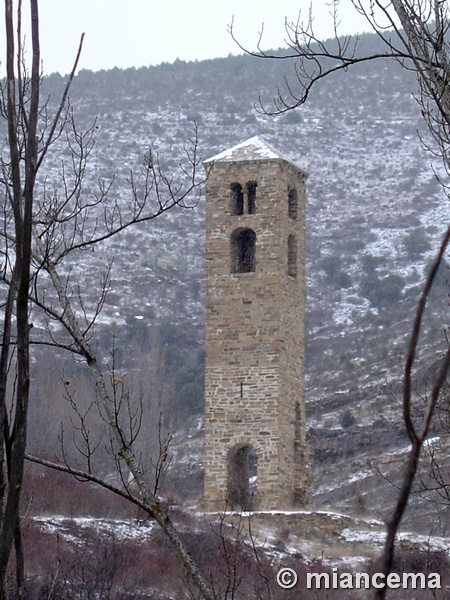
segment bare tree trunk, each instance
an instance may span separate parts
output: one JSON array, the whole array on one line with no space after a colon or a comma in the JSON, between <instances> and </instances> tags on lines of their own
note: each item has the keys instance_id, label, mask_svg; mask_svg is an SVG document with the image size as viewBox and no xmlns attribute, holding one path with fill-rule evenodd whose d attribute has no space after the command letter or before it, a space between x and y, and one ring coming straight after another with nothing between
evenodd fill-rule
<instances>
[{"instance_id":1,"label":"bare tree trunk","mask_svg":"<svg viewBox=\"0 0 450 600\"><path fill-rule=\"evenodd\" d=\"M23 542L21 533L20 518L18 515L15 530L15 548L16 570L16 585L18 598L22 599L26 597L25 580L25 568L24 559Z\"/></svg>"},{"instance_id":2,"label":"bare tree trunk","mask_svg":"<svg viewBox=\"0 0 450 600\"><path fill-rule=\"evenodd\" d=\"M15 91L17 83L20 92L21 80L16 78L14 67L15 58L13 20L13 0L5 0L5 9L7 41L7 90L9 146L11 159L11 177L13 185L12 202L15 226L15 266L14 271L17 275L16 315L17 327L17 382L11 433L6 432L6 411L5 394L3 394L1 411L4 428L3 433L6 452L7 489L4 495L4 508L0 534L0 594L3 594L5 577L14 538L16 538L16 547L21 554L21 543L17 541L20 531L19 511L26 443L28 406L30 385L29 328L29 294L32 230L33 198L37 160L37 126L39 106L39 74L40 62L38 12L37 0L30 0L31 18L32 56L31 87L25 146L25 163L24 186L22 190L18 138L17 111L25 110L23 106L17 103ZM2 370L1 377L2 392L6 391L7 347L1 363ZM23 556L18 556L18 568L23 572ZM10 321L6 327L6 336L10 336ZM11 301L16 291L14 285L10 294Z\"/></svg>"},{"instance_id":3,"label":"bare tree trunk","mask_svg":"<svg viewBox=\"0 0 450 600\"><path fill-rule=\"evenodd\" d=\"M115 443L115 455L124 461L138 487L142 497L142 505L146 511L160 526L170 541L178 556L200 592L201 596L204 600L215 600L215 594L203 576L194 561L188 549L175 528L168 514L162 507L158 499L150 489L136 458L132 445L120 425L116 406L107 389L104 377L99 367L97 360L80 327L65 288L54 266L50 263L44 261L43 266L50 276L63 310L66 328L72 337L80 353L85 359L93 375L100 400L111 435ZM40 240L36 236L35 241L39 250L42 254L44 249Z\"/></svg>"},{"instance_id":4,"label":"bare tree trunk","mask_svg":"<svg viewBox=\"0 0 450 600\"><path fill-rule=\"evenodd\" d=\"M448 36L450 29L448 0L392 0L385 2L374 0L368 3L363 0L351 0L356 12L364 16L369 27L384 43L384 51L366 54L359 52L358 36L338 35L339 19L339 0L330 1L335 36L331 43L321 41L314 35L313 16L310 12L306 21L286 22L288 53L268 53L261 49L261 37L258 44L258 50L247 53L263 58L296 61L294 72L300 87L290 85L287 80L284 92L279 90L268 111L260 101L261 112L276 115L301 106L306 102L312 88L327 76L360 63L382 59L396 60L405 68L415 71L420 89L418 101L425 122L438 150L430 149L434 156L439 156L448 176L450 176L450 48ZM387 534L382 560L385 577L390 572L393 562L395 540L410 497L419 466L423 446L429 432L436 406L450 368L450 345L432 384L431 394L420 421L413 422L412 413L412 393L413 367L417 354L425 309L436 274L450 240L450 226L443 239L431 271L424 284L423 291L417 308L404 369L403 386L403 419L411 445L399 494L387 527ZM388 588L380 588L376 593L376 598L384 598ZM450 191L447 183L442 182L442 190L448 199ZM233 37L233 24L229 30Z\"/></svg>"},{"instance_id":5,"label":"bare tree trunk","mask_svg":"<svg viewBox=\"0 0 450 600\"><path fill-rule=\"evenodd\" d=\"M33 209L36 174L53 139L69 123L80 146L77 186L83 177L86 158L89 154L82 136L78 136L71 116L61 117L81 50L82 36L77 57L54 120L49 124L44 120L43 130L38 136L40 64L38 0L30 0L32 52L31 76L22 72L24 60L21 38L21 0L17 4L17 49L15 43L13 0L5 0L6 47L6 104L10 160L2 162L6 194L12 211L14 231L5 232L5 237L14 249L14 265L9 285L0 358L0 496L2 513L0 520L0 600L5 598L5 581L13 544L16 550L16 597L24 597L24 560L20 529L19 511L27 436L27 420L30 384L30 331L29 314L31 293L30 288L33 231ZM214 595L157 497L149 488L140 468L130 439L120 426L114 398L109 395L103 374L87 341L86 332L79 326L65 286L58 277L56 266L64 256L75 249L90 246L119 232L132 224L149 220L182 202L187 193L198 186L196 172L198 164L196 139L190 159L192 168L189 190L183 194L170 177L166 177L150 153L146 165L143 198L139 197L131 175L133 200L126 220L120 212L105 215L106 230L95 240L75 224L76 237L68 236L60 256L51 256L53 240L51 236L57 221L53 209L47 215L44 199L40 208L44 218L49 218L48 228L35 236L40 266L50 274L64 314L58 319L75 342L68 349L83 356L93 374L102 406L102 412L109 426L116 457L124 461L138 484L146 511L159 523L205 600L214 600ZM14 397L7 400L8 381L11 358L11 342L15 334ZM66 197L67 203L75 197L73 214L77 216L86 209L76 192ZM144 212L153 189L156 197L156 210ZM106 197L109 187L101 187L99 204ZM53 318L52 307L40 306ZM100 311L106 292L105 288L98 306ZM36 292L32 298L39 306L39 298ZM161 193L161 187L168 191L167 198ZM15 331L13 325L13 313L16 317Z\"/></svg>"},{"instance_id":6,"label":"bare tree trunk","mask_svg":"<svg viewBox=\"0 0 450 600\"><path fill-rule=\"evenodd\" d=\"M450 345L448 348L432 387L430 398L424 412L420 428L414 424L411 414L412 390L412 369L416 356L426 304L444 254L450 242L450 228L449 226L424 287L418 306L405 366L403 388L403 416L411 446L399 494L395 508L391 517L387 524L387 534L382 557L382 571L386 578L391 571L394 557L395 541L405 512L407 507L418 468L423 445L428 435L438 399L445 382L450 366ZM376 597L382 599L386 598L387 588L383 587L376 591Z\"/></svg>"}]
</instances>

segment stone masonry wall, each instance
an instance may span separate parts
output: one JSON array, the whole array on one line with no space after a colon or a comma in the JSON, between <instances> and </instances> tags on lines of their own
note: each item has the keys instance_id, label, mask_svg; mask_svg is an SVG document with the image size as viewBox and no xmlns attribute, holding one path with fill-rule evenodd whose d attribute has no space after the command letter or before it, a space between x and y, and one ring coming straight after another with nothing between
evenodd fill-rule
<instances>
[{"instance_id":1,"label":"stone masonry wall","mask_svg":"<svg viewBox=\"0 0 450 600\"><path fill-rule=\"evenodd\" d=\"M229 492L228 465L231 450L239 446L250 446L258 456L255 508L276 509L293 507L298 499L305 497L308 483L305 435L304 380L304 325L305 189L304 174L291 163L278 159L215 163L209 175L206 188L206 378L205 401L205 506L210 509L223 509ZM231 235L238 228L250 228L256 233L255 272L231 273ZM232 215L230 209L230 185L238 182L244 187L249 180L257 182L255 214ZM297 243L297 276L288 276L288 235L294 235ZM288 192L293 186L298 191L298 218L288 217Z\"/></svg>"}]
</instances>

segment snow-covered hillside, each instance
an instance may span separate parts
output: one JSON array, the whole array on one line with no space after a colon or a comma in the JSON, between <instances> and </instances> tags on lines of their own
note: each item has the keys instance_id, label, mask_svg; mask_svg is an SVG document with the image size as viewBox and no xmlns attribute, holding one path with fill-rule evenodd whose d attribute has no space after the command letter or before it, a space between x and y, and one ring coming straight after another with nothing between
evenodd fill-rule
<instances>
[{"instance_id":1,"label":"snow-covered hillside","mask_svg":"<svg viewBox=\"0 0 450 600\"><path fill-rule=\"evenodd\" d=\"M449 204L433 172L442 173L439 162L421 146L428 138L413 94L417 88L412 74L393 62L370 64L327 79L314 90L308 103L296 112L270 118L254 109L260 95L269 100L291 72L288 65L241 56L198 63L178 63L145 69L94 73L81 71L73 86L72 100L81 129L96 120L96 142L88 164L84 193L93 194L99 179L114 180L110 193L115 202L124 202L130 193L130 169L138 175L140 162L151 146L167 172L183 179L178 164L186 165L185 146L196 122L199 130L199 151L204 159L258 134L309 172L307 228L307 402L317 505L384 516L395 491L375 471L398 473L400 450L408 446L401 425L399 393L401 366L421 283L449 216ZM129 230L120 237L96 247L94 252L80 252L72 264L72 278L92 305L104 265L113 260L111 287L100 321L103 340L114 333L124 345L134 335L164 323L180 329L200 351L203 343L204 199L192 198L192 208L177 210ZM444 268L424 334L423 368L417 380L423 384L426 367L438 361L445 343L447 299L446 272ZM174 444L181 461L174 460L175 480L183 484L183 449L188 433L174 418L177 428ZM71 158L56 147L47 172L50 181L58 181L62 162ZM196 460L193 496L200 493L201 461ZM58 76L52 76L43 83L52 95L62 82ZM172 391L177 367L175 360L165 374ZM126 369L131 369L136 356L125 352ZM194 436L198 441L195 452L201 452L201 429ZM382 485L384 492L380 497L372 491ZM171 412L182 409L173 399ZM440 523L440 533L445 534L447 525Z\"/></svg>"}]
</instances>

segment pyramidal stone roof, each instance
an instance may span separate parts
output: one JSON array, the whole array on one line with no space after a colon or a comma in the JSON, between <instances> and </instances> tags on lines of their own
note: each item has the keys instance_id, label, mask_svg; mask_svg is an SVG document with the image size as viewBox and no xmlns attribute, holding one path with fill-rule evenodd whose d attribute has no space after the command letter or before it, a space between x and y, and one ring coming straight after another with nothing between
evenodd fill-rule
<instances>
[{"instance_id":1,"label":"pyramidal stone roof","mask_svg":"<svg viewBox=\"0 0 450 600\"><path fill-rule=\"evenodd\" d=\"M270 145L259 136L255 136L247 140L206 160L205 159L204 164L208 164L218 162L235 162L246 161L267 160L276 159L283 160L292 164L301 171L306 174L306 172L298 165Z\"/></svg>"}]
</instances>

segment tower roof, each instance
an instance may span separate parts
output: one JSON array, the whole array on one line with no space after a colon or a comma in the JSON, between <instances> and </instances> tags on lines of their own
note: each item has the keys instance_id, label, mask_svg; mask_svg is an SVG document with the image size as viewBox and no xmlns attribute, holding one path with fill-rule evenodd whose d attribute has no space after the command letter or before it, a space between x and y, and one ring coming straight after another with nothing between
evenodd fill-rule
<instances>
[{"instance_id":1,"label":"tower roof","mask_svg":"<svg viewBox=\"0 0 450 600\"><path fill-rule=\"evenodd\" d=\"M255 136L247 140L212 157L204 161L204 164L219 162L235 162L246 161L269 160L277 159L287 161L306 174L306 173L301 167L274 148L259 136Z\"/></svg>"}]
</instances>

